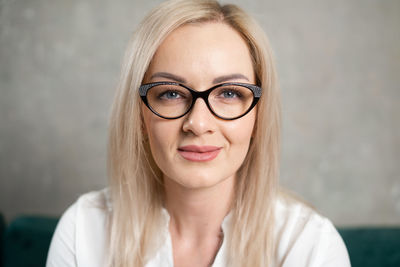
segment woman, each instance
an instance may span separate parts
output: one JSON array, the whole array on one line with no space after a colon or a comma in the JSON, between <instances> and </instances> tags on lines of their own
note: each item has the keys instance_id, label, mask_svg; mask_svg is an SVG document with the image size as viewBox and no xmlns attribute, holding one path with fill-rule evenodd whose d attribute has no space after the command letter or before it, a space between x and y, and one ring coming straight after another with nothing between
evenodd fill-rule
<instances>
[{"instance_id":1,"label":"woman","mask_svg":"<svg viewBox=\"0 0 400 267\"><path fill-rule=\"evenodd\" d=\"M135 34L127 51L120 81L113 108L110 126L109 153L110 189L84 195L65 212L57 228L49 252L47 266L305 266L350 266L345 246L330 221L281 192L278 187L280 111L278 85L271 52L266 38L259 26L240 9L233 5L220 5L214 1L179 0L164 2L146 17Z\"/></svg>"}]
</instances>

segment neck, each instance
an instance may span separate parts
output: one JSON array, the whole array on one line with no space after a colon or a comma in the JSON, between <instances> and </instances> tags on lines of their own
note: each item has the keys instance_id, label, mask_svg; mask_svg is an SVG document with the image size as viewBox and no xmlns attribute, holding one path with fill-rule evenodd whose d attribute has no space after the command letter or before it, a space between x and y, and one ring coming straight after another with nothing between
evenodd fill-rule
<instances>
[{"instance_id":1,"label":"neck","mask_svg":"<svg viewBox=\"0 0 400 267\"><path fill-rule=\"evenodd\" d=\"M164 179L165 185L165 204L171 218L170 223L170 231L181 237L185 236L194 239L200 239L211 236L219 236L221 232L221 225L224 218L230 211L234 192L234 178L229 178L211 187L197 189L187 188L167 178Z\"/></svg>"}]
</instances>

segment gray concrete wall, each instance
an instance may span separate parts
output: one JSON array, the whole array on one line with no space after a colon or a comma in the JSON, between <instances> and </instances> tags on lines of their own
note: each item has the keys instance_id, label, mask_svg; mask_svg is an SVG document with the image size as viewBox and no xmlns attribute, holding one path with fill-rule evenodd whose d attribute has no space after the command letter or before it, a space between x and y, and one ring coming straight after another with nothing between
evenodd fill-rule
<instances>
[{"instance_id":1,"label":"gray concrete wall","mask_svg":"<svg viewBox=\"0 0 400 267\"><path fill-rule=\"evenodd\" d=\"M323 1L315 0L289 1L253 1L233 0L256 17L269 35L276 57L281 82L283 105L283 130L282 183L302 196L337 225L400 224L400 146L399 125L400 105L400 0L352 0ZM146 12L160 1L141 1L25 0L2 0L0 6L0 210L9 220L18 214L43 214L58 215L82 193L106 186L106 154L107 120L125 46L130 35Z\"/></svg>"}]
</instances>

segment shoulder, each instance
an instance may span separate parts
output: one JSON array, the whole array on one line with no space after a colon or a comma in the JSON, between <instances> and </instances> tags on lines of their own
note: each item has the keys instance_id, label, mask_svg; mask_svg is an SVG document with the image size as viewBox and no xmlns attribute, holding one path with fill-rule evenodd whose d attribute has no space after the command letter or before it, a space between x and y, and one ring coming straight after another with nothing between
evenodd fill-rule
<instances>
[{"instance_id":1,"label":"shoulder","mask_svg":"<svg viewBox=\"0 0 400 267\"><path fill-rule=\"evenodd\" d=\"M341 237L330 220L317 212L310 206L303 202L285 194L281 194L277 201L275 214L276 222L276 238L278 242L277 252L280 262L280 266L350 266L347 250Z\"/></svg>"},{"instance_id":2,"label":"shoulder","mask_svg":"<svg viewBox=\"0 0 400 267\"><path fill-rule=\"evenodd\" d=\"M96 225L106 220L111 210L111 204L109 195L109 191L107 188L99 191L94 191L81 195L65 212L62 216L59 223L58 228L63 226L74 227L76 231L77 231L86 226L90 227L90 225Z\"/></svg>"},{"instance_id":3,"label":"shoulder","mask_svg":"<svg viewBox=\"0 0 400 267\"><path fill-rule=\"evenodd\" d=\"M51 242L46 266L102 266L97 262L93 262L93 259L99 258L98 255L102 255L105 250L106 241L111 208L109 193L108 188L103 190L90 192L79 197L63 214L57 226Z\"/></svg>"},{"instance_id":4,"label":"shoulder","mask_svg":"<svg viewBox=\"0 0 400 267\"><path fill-rule=\"evenodd\" d=\"M70 208L72 209L76 209L77 215L87 216L88 215L94 215L91 213L95 213L98 215L104 215L111 211L110 193L108 188L98 191L94 191L86 193L80 196L76 201Z\"/></svg>"},{"instance_id":5,"label":"shoulder","mask_svg":"<svg viewBox=\"0 0 400 267\"><path fill-rule=\"evenodd\" d=\"M278 198L275 206L276 224L278 228L286 229L288 228L299 231L304 230L305 227L309 226L313 226L314 229L324 227L329 221L328 219L316 212L316 211L312 206L301 200L293 196L286 193L281 193Z\"/></svg>"}]
</instances>

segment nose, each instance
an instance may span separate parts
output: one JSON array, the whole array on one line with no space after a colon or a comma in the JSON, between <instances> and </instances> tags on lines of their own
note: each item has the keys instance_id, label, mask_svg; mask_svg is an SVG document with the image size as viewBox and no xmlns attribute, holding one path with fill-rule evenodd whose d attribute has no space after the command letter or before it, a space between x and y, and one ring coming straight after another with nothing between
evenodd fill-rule
<instances>
[{"instance_id":1,"label":"nose","mask_svg":"<svg viewBox=\"0 0 400 267\"><path fill-rule=\"evenodd\" d=\"M199 98L198 98L190 111L185 117L185 120L183 124L183 132L191 132L195 135L200 135L208 133L213 133L215 130L215 117L208 108L204 100Z\"/></svg>"}]
</instances>

